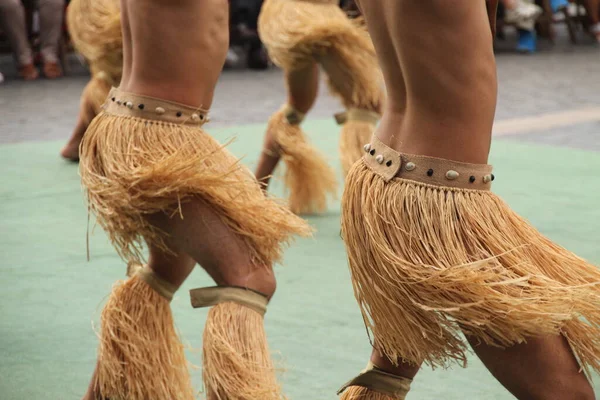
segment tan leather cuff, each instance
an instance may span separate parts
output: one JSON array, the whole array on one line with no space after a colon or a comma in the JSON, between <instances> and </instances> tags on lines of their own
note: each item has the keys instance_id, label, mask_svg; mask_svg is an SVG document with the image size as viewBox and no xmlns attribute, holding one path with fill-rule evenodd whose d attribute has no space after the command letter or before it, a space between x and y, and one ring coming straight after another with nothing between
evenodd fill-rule
<instances>
[{"instance_id":1,"label":"tan leather cuff","mask_svg":"<svg viewBox=\"0 0 600 400\"><path fill-rule=\"evenodd\" d=\"M249 289L235 287L218 286L214 287L199 288L190 290L191 303L193 308L209 307L226 302L233 302L249 308L257 312L263 316L266 312L268 301L267 296Z\"/></svg>"},{"instance_id":2,"label":"tan leather cuff","mask_svg":"<svg viewBox=\"0 0 600 400\"><path fill-rule=\"evenodd\" d=\"M185 125L200 126L208 121L208 111L203 109L178 103L141 95L124 92L117 88L113 87L110 92L103 106L104 111L110 114L122 116L127 116Z\"/></svg>"},{"instance_id":3,"label":"tan leather cuff","mask_svg":"<svg viewBox=\"0 0 600 400\"><path fill-rule=\"evenodd\" d=\"M178 288L170 283L158 277L147 265L143 266L140 264L133 262L129 262L127 269L127 276L132 277L136 274L138 276L160 295L169 301L173 299L174 294Z\"/></svg>"},{"instance_id":4,"label":"tan leather cuff","mask_svg":"<svg viewBox=\"0 0 600 400\"><path fill-rule=\"evenodd\" d=\"M386 145L374 135L370 143L364 146L365 153L364 162L372 171L381 177L387 182L396 177L438 186L479 190L490 190L492 181L496 178L492 173L492 165L463 163L444 159L425 156L400 153Z\"/></svg>"},{"instance_id":5,"label":"tan leather cuff","mask_svg":"<svg viewBox=\"0 0 600 400\"><path fill-rule=\"evenodd\" d=\"M337 393L339 395L345 391L349 386L357 386L364 387L373 391L385 394L399 400L403 400L408 392L409 392L412 379L402 377L388 373L380 369L376 366L369 362L366 369L360 374L345 384Z\"/></svg>"},{"instance_id":6,"label":"tan leather cuff","mask_svg":"<svg viewBox=\"0 0 600 400\"><path fill-rule=\"evenodd\" d=\"M298 125L302 123L305 117L305 114L299 111L292 106L288 104L286 104L282 107L282 111L283 113L285 118L290 125Z\"/></svg>"},{"instance_id":7,"label":"tan leather cuff","mask_svg":"<svg viewBox=\"0 0 600 400\"><path fill-rule=\"evenodd\" d=\"M376 112L364 109L351 108L347 110L347 111L335 114L334 117L338 125L342 125L349 121L359 121L369 123L375 125L377 124L381 116Z\"/></svg>"}]
</instances>

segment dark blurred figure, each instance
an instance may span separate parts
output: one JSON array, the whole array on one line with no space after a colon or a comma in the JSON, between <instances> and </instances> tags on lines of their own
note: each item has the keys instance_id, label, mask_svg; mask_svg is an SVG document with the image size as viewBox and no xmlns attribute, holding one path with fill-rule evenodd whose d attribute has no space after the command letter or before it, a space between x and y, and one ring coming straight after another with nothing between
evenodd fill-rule
<instances>
[{"instance_id":1,"label":"dark blurred figure","mask_svg":"<svg viewBox=\"0 0 600 400\"><path fill-rule=\"evenodd\" d=\"M590 20L591 24L591 29L590 27L591 32L594 36L598 43L600 44L600 0L586 0L585 2L586 10Z\"/></svg>"},{"instance_id":2,"label":"dark blurred figure","mask_svg":"<svg viewBox=\"0 0 600 400\"><path fill-rule=\"evenodd\" d=\"M269 61L268 56L258 36L257 27L258 16L262 6L263 0L230 0L230 46L242 47L246 51L248 67L252 69L266 69L269 65Z\"/></svg>"},{"instance_id":3,"label":"dark blurred figure","mask_svg":"<svg viewBox=\"0 0 600 400\"><path fill-rule=\"evenodd\" d=\"M65 4L65 0L31 0L27 1L15 0L0 0L0 26L9 40L18 65L19 75L25 80L33 80L38 78L39 73L34 64L33 52L30 45L26 17L25 7L39 10L40 34L40 51L42 59L44 75L51 80L62 76L62 71L59 61L59 42L61 37Z\"/></svg>"}]
</instances>

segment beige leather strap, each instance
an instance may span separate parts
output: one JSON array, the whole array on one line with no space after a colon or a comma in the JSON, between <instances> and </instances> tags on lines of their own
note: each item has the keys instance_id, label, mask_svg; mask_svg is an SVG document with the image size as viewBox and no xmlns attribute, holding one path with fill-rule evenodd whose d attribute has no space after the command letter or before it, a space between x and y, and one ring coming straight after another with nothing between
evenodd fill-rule
<instances>
[{"instance_id":1,"label":"beige leather strap","mask_svg":"<svg viewBox=\"0 0 600 400\"><path fill-rule=\"evenodd\" d=\"M347 111L335 114L334 117L336 121L339 125L342 125L349 121L359 121L369 123L375 125L377 124L381 116L376 112L364 109L351 108L347 110Z\"/></svg>"},{"instance_id":2,"label":"beige leather strap","mask_svg":"<svg viewBox=\"0 0 600 400\"><path fill-rule=\"evenodd\" d=\"M283 113L285 118L290 125L298 125L302 123L305 117L305 114L299 111L292 106L288 104L285 104L282 108Z\"/></svg>"},{"instance_id":3,"label":"beige leather strap","mask_svg":"<svg viewBox=\"0 0 600 400\"><path fill-rule=\"evenodd\" d=\"M345 384L337 393L339 395L345 391L349 386L358 386L367 388L374 391L388 395L394 398L394 399L403 400L409 391L412 379L406 378L388 373L380 369L371 362L369 362L366 369L360 374Z\"/></svg>"},{"instance_id":4,"label":"beige leather strap","mask_svg":"<svg viewBox=\"0 0 600 400\"><path fill-rule=\"evenodd\" d=\"M254 291L244 288L221 286L213 287L199 288L190 290L191 303L193 308L209 307L226 302L233 302L248 307L262 315L266 313L268 301L267 297Z\"/></svg>"},{"instance_id":5,"label":"beige leather strap","mask_svg":"<svg viewBox=\"0 0 600 400\"><path fill-rule=\"evenodd\" d=\"M109 93L108 97L103 106L104 111L113 115L128 116L171 123L200 126L208 121L208 111L200 108L185 105L178 103L155 98L121 91L117 88L113 87Z\"/></svg>"},{"instance_id":6,"label":"beige leather strap","mask_svg":"<svg viewBox=\"0 0 600 400\"><path fill-rule=\"evenodd\" d=\"M173 299L174 294L179 288L157 276L148 265L141 266L143 265L133 262L129 262L127 269L127 276L132 277L136 274L138 276L160 295L169 301Z\"/></svg>"},{"instance_id":7,"label":"beige leather strap","mask_svg":"<svg viewBox=\"0 0 600 400\"><path fill-rule=\"evenodd\" d=\"M400 153L386 145L374 135L370 143L364 146L365 153L364 160L367 166L387 182L396 177L438 186L480 190L490 190L492 181L496 178L492 173L492 165L463 163L444 159L425 156Z\"/></svg>"},{"instance_id":8,"label":"beige leather strap","mask_svg":"<svg viewBox=\"0 0 600 400\"><path fill-rule=\"evenodd\" d=\"M133 261L130 261L127 266L127 269L126 274L128 277L132 277L142 269L143 269L144 266L143 265Z\"/></svg>"}]
</instances>

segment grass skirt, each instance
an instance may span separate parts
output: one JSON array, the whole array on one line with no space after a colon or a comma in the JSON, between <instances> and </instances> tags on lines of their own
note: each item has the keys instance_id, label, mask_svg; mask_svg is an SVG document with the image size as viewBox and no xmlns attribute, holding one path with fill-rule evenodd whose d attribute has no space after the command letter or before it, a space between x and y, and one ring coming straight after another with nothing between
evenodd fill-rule
<instances>
[{"instance_id":1,"label":"grass skirt","mask_svg":"<svg viewBox=\"0 0 600 400\"><path fill-rule=\"evenodd\" d=\"M144 281L138 274L131 278L116 284L101 314L101 327L96 380L95 384L100 398L136 400L161 399L173 399L190 400L195 399L183 347L175 330L169 300L159 294Z\"/></svg>"},{"instance_id":2,"label":"grass skirt","mask_svg":"<svg viewBox=\"0 0 600 400\"><path fill-rule=\"evenodd\" d=\"M177 216L180 203L194 199L201 200L211 207L227 226L244 240L254 263L262 265L280 261L282 256L282 244L288 243L294 234L309 235L311 230L303 220L292 213L276 200L266 197L251 172L221 145L201 129L201 124L177 123L168 120L179 120L180 112L184 114L180 119L199 119L198 113L186 106L120 92L114 89L110 96L118 102L107 100L108 108L97 116L89 126L81 146L80 174L86 191L91 211L96 214L98 222L107 232L120 255L127 260L140 260L142 239L165 250L164 235L147 221L147 215L160 213ZM140 111L129 102L122 102L132 108L119 106L119 97L132 99L134 103L145 103L147 109ZM164 115L154 117L152 104L160 104Z\"/></svg>"},{"instance_id":3,"label":"grass skirt","mask_svg":"<svg viewBox=\"0 0 600 400\"><path fill-rule=\"evenodd\" d=\"M120 0L72 0L67 11L67 23L72 41L76 50L87 60L93 76L102 71L110 77L112 84L120 81L122 70L122 40L120 14Z\"/></svg>"},{"instance_id":4,"label":"grass skirt","mask_svg":"<svg viewBox=\"0 0 600 400\"><path fill-rule=\"evenodd\" d=\"M335 198L337 194L337 181L334 170L329 166L324 155L311 145L299 124L290 124L284 115L284 111L280 110L271 117L267 129L273 136L286 167L284 175L284 184L289 194L288 203L291 211L297 214L311 214L325 211L329 197Z\"/></svg>"},{"instance_id":5,"label":"grass skirt","mask_svg":"<svg viewBox=\"0 0 600 400\"><path fill-rule=\"evenodd\" d=\"M527 341L530 337L561 334L567 339L583 367L600 371L600 275L599 269L549 240L513 211L499 197L487 190L473 190L437 185L396 177L388 181L374 171L366 160L360 160L349 172L342 203L342 230L348 254L355 294L362 311L364 320L378 350L391 359L417 363L425 362L432 366L447 366L450 361L466 362L466 346L459 332L473 336L488 345L506 347Z\"/></svg>"},{"instance_id":6,"label":"grass skirt","mask_svg":"<svg viewBox=\"0 0 600 400\"><path fill-rule=\"evenodd\" d=\"M203 380L207 398L222 400L246 400L250 399L273 400L279 400L283 398L281 388L277 381L276 371L272 362L265 333L263 315L246 306L231 302L225 302L212 307L209 311L203 337Z\"/></svg>"},{"instance_id":7,"label":"grass skirt","mask_svg":"<svg viewBox=\"0 0 600 400\"><path fill-rule=\"evenodd\" d=\"M304 68L316 62L322 65L327 74L328 85L332 93L339 98L346 109L357 109L380 113L385 98L382 76L372 42L360 20L352 20L341 10L336 1L276 0L267 0L263 6L259 19L259 31L261 39L265 44L274 63L287 71L291 71ZM362 147L372 135L375 125L367 122L350 120L343 125L340 142L340 148L343 168L345 173L360 156ZM357 148L352 147L358 142Z\"/></svg>"}]
</instances>

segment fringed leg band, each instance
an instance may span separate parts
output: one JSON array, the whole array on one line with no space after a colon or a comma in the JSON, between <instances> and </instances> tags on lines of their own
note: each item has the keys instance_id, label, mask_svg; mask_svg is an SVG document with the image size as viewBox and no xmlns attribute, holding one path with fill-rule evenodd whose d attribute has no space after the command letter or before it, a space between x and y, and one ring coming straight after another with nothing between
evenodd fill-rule
<instances>
[{"instance_id":1,"label":"fringed leg band","mask_svg":"<svg viewBox=\"0 0 600 400\"><path fill-rule=\"evenodd\" d=\"M267 129L269 133L273 135L275 141L286 165L286 170L284 176L284 183L289 192L289 207L295 213L300 214L320 212L326 210L328 197L335 197L337 190L337 182L334 171L328 164L324 156L314 147L308 141L306 136L300 127L304 115L289 105L285 106L271 117Z\"/></svg>"},{"instance_id":2,"label":"fringed leg band","mask_svg":"<svg viewBox=\"0 0 600 400\"><path fill-rule=\"evenodd\" d=\"M351 108L346 111L334 115L337 123L342 126L339 146L342 166L345 176L353 164L363 156L363 145L368 142L372 135L381 116L376 112L365 109Z\"/></svg>"},{"instance_id":3,"label":"fringed leg band","mask_svg":"<svg viewBox=\"0 0 600 400\"><path fill-rule=\"evenodd\" d=\"M563 334L584 368L600 369L600 269L547 239L489 190L494 179L491 167L398 153L374 137L364 148L365 158L353 166L348 176L342 203L342 231L348 254L355 295L363 313L364 320L378 350L390 359L416 363L425 362L433 366L447 366L451 360L466 361L466 346L460 331L489 345L508 347L538 336Z\"/></svg>"},{"instance_id":4,"label":"fringed leg band","mask_svg":"<svg viewBox=\"0 0 600 400\"><path fill-rule=\"evenodd\" d=\"M371 362L369 362L366 369L360 374L348 382L338 391L337 395L342 395L341 400L404 400L410 389L412 379L399 376L383 371Z\"/></svg>"},{"instance_id":5,"label":"fringed leg band","mask_svg":"<svg viewBox=\"0 0 600 400\"><path fill-rule=\"evenodd\" d=\"M283 398L268 348L263 322L268 301L266 296L248 289L233 287L211 287L207 288L194 289L190 291L191 301L194 308L214 306L209 312L203 338L203 379L206 395L209 400L242 400L255 399L278 400Z\"/></svg>"},{"instance_id":6,"label":"fringed leg band","mask_svg":"<svg viewBox=\"0 0 600 400\"><path fill-rule=\"evenodd\" d=\"M158 277L147 267L131 266L132 277L115 285L101 316L100 345L98 355L97 386L100 398L137 400L158 399L183 399L190 400L194 398L187 363L182 345L175 330L169 302L172 298L176 288Z\"/></svg>"}]
</instances>

